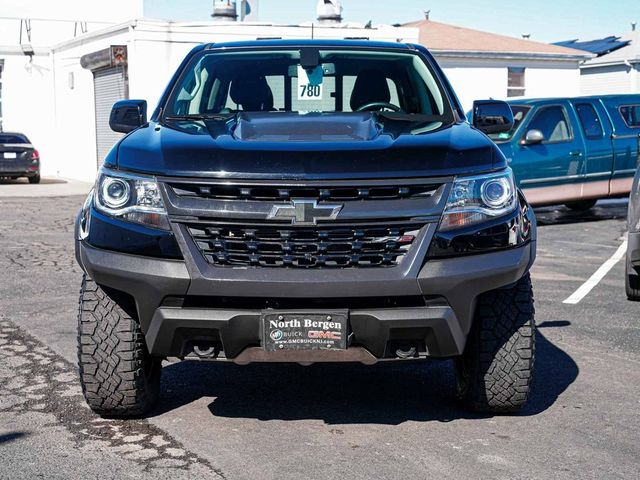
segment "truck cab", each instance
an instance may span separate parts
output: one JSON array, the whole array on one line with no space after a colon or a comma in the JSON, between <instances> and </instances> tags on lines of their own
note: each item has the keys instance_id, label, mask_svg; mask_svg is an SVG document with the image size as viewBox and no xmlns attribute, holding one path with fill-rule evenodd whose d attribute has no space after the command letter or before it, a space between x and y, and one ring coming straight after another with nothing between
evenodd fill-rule
<instances>
[{"instance_id":1,"label":"truck cab","mask_svg":"<svg viewBox=\"0 0 640 480\"><path fill-rule=\"evenodd\" d=\"M640 124L640 95L612 95L596 97L513 100L509 102L514 113L514 128L509 132L490 135L505 155L515 175L518 186L522 189L532 205L564 204L575 209L589 209L598 199L621 197L629 194L639 158Z\"/></svg>"}]
</instances>

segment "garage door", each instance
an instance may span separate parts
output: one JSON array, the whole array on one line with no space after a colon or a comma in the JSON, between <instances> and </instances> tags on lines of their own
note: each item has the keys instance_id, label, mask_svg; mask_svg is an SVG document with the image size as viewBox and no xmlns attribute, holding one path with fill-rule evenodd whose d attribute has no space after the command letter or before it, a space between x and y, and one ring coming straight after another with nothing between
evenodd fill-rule
<instances>
[{"instance_id":1,"label":"garage door","mask_svg":"<svg viewBox=\"0 0 640 480\"><path fill-rule=\"evenodd\" d=\"M104 159L107 154L113 146L123 135L112 131L109 126L109 118L112 107L115 102L127 98L126 71L126 67L122 66L110 68L94 71L94 78L95 111L96 119L96 138L97 158L98 166L101 166Z\"/></svg>"}]
</instances>

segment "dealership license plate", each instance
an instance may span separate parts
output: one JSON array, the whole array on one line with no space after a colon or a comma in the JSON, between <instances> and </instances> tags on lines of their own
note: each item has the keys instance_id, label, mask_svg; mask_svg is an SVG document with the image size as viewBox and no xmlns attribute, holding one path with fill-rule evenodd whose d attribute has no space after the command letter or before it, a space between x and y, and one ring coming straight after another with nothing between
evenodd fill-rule
<instances>
[{"instance_id":1,"label":"dealership license plate","mask_svg":"<svg viewBox=\"0 0 640 480\"><path fill-rule=\"evenodd\" d=\"M263 348L267 351L292 350L343 350L347 348L347 333L348 315L347 311L323 313L316 312L298 313L273 312L263 312L262 319L262 334Z\"/></svg>"}]
</instances>

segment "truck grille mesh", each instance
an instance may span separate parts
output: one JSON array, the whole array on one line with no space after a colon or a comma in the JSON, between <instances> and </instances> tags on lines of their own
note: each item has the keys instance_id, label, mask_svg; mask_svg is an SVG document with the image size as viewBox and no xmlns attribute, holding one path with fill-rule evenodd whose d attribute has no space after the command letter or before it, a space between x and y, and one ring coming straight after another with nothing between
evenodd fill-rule
<instances>
[{"instance_id":1,"label":"truck grille mesh","mask_svg":"<svg viewBox=\"0 0 640 480\"><path fill-rule=\"evenodd\" d=\"M417 224L382 226L317 227L299 228L263 227L249 228L244 226L189 224L187 228L196 245L210 264L220 266L315 268L391 267L399 264L412 245L422 225Z\"/></svg>"},{"instance_id":2,"label":"truck grille mesh","mask_svg":"<svg viewBox=\"0 0 640 480\"><path fill-rule=\"evenodd\" d=\"M427 198L433 195L440 185L410 185L400 186L392 185L360 187L341 186L319 187L302 186L234 185L206 185L179 183L169 184L178 197L195 197L224 200L253 200L257 201L280 200L287 200L293 198L299 198L336 201L363 200L389 200L409 198Z\"/></svg>"}]
</instances>

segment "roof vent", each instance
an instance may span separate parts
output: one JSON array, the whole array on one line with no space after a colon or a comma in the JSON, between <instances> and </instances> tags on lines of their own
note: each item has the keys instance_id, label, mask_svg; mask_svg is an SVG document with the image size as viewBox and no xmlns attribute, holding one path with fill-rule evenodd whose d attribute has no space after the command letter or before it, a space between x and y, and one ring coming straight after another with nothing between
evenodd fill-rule
<instances>
[{"instance_id":1,"label":"roof vent","mask_svg":"<svg viewBox=\"0 0 640 480\"><path fill-rule=\"evenodd\" d=\"M424 14L426 20L430 20L430 10L426 10L425 9Z\"/></svg>"},{"instance_id":2,"label":"roof vent","mask_svg":"<svg viewBox=\"0 0 640 480\"><path fill-rule=\"evenodd\" d=\"M338 24L342 22L342 14L343 8L340 0L319 0L317 6L317 14L319 23L324 24Z\"/></svg>"},{"instance_id":3,"label":"roof vent","mask_svg":"<svg viewBox=\"0 0 640 480\"><path fill-rule=\"evenodd\" d=\"M236 3L229 0L223 1L218 0L214 0L213 5L213 10L212 17L214 21L221 21L234 22L237 18Z\"/></svg>"},{"instance_id":4,"label":"roof vent","mask_svg":"<svg viewBox=\"0 0 640 480\"><path fill-rule=\"evenodd\" d=\"M636 31L637 23L638 22L633 22L632 21L631 26L632 31Z\"/></svg>"},{"instance_id":5,"label":"roof vent","mask_svg":"<svg viewBox=\"0 0 640 480\"><path fill-rule=\"evenodd\" d=\"M529 40L531 38L531 34L529 33L524 33L526 34L522 34L522 38L526 40Z\"/></svg>"}]
</instances>

